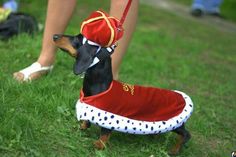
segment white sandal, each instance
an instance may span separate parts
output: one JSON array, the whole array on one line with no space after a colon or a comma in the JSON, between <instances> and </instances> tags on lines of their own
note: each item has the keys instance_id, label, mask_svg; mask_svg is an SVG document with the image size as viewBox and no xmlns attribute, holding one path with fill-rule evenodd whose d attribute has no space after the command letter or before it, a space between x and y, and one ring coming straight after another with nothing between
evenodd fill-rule
<instances>
[{"instance_id":1,"label":"white sandal","mask_svg":"<svg viewBox=\"0 0 236 157\"><path fill-rule=\"evenodd\" d=\"M33 79L35 79L31 77L31 74L38 73L39 75L39 76L46 73L51 72L53 68L53 65L49 66L41 66L41 64L37 62L34 63L28 67L16 73L14 73L14 78L18 80L19 81L28 82L26 81L31 81ZM20 75L22 76L19 76Z\"/></svg>"}]
</instances>

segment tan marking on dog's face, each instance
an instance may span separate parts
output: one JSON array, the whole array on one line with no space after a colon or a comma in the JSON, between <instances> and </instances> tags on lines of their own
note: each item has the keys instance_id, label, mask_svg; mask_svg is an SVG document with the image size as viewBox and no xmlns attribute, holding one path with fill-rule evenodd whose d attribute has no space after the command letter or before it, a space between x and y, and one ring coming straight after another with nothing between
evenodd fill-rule
<instances>
[{"instance_id":1,"label":"tan marking on dog's face","mask_svg":"<svg viewBox=\"0 0 236 157\"><path fill-rule=\"evenodd\" d=\"M70 40L66 37L61 37L61 38L55 41L54 41L57 47L58 47L66 51L67 53L73 57L76 57L77 55L77 51L71 44Z\"/></svg>"}]
</instances>

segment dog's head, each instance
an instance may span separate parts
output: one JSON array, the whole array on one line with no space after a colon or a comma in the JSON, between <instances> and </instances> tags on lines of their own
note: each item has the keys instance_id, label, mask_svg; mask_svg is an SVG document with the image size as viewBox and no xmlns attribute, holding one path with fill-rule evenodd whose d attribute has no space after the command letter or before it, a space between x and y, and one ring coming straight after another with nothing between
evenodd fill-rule
<instances>
[{"instance_id":1,"label":"dog's head","mask_svg":"<svg viewBox=\"0 0 236 157\"><path fill-rule=\"evenodd\" d=\"M122 26L122 22L106 13L103 11L95 11L82 23L81 27L80 34L76 36L62 35L54 34L53 39L57 47L58 47L72 56L76 58L76 62L74 66L74 74L80 74L86 71L90 67L97 63L101 60L110 56L114 50L116 42L122 37L124 31Z\"/></svg>"},{"instance_id":2,"label":"dog's head","mask_svg":"<svg viewBox=\"0 0 236 157\"><path fill-rule=\"evenodd\" d=\"M83 41L84 39L82 35L81 34L74 36L67 35L63 35L55 34L53 37L53 39L57 47L66 52L73 57L76 58L76 62L73 69L75 74L77 75L82 73L86 71L90 66L93 62L99 47L99 46L87 43L89 42L87 41Z\"/></svg>"}]
</instances>

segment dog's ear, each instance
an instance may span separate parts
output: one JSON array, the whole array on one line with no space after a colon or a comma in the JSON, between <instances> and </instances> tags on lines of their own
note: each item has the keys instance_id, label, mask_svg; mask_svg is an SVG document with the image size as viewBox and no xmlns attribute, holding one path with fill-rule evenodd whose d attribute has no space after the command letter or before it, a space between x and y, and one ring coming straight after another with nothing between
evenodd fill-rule
<instances>
[{"instance_id":1,"label":"dog's ear","mask_svg":"<svg viewBox=\"0 0 236 157\"><path fill-rule=\"evenodd\" d=\"M93 45L89 45L87 42L81 46L78 50L78 51L77 55L78 54L76 58L76 62L75 62L73 70L76 75L77 75L81 74L87 70L92 63L98 47Z\"/></svg>"}]
</instances>

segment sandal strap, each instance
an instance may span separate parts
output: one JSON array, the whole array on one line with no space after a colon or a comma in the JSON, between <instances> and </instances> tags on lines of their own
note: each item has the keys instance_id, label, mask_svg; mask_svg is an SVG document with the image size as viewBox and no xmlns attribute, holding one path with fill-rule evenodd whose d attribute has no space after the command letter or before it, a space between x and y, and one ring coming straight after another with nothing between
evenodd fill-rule
<instances>
[{"instance_id":1,"label":"sandal strap","mask_svg":"<svg viewBox=\"0 0 236 157\"><path fill-rule=\"evenodd\" d=\"M47 71L51 71L53 69L53 65L49 66L42 66L40 63L36 62L34 63L28 67L20 71L24 76L24 79L23 80L25 81L30 79L30 75L36 72Z\"/></svg>"}]
</instances>

